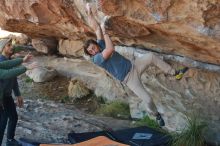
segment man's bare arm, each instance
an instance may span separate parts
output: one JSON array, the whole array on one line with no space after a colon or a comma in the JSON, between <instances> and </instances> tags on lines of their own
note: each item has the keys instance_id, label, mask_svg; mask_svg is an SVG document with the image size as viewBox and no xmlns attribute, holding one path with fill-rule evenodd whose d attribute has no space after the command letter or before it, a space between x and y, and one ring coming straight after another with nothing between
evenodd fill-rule
<instances>
[{"instance_id":1,"label":"man's bare arm","mask_svg":"<svg viewBox=\"0 0 220 146\"><path fill-rule=\"evenodd\" d=\"M103 57L105 60L109 58L109 56L110 58L112 54L115 50L114 46L111 39L107 33L106 34L105 25L105 20L101 25L101 27L103 34L106 48L104 49L102 53ZM105 18L107 18L106 16Z\"/></svg>"},{"instance_id":2,"label":"man's bare arm","mask_svg":"<svg viewBox=\"0 0 220 146\"><path fill-rule=\"evenodd\" d=\"M89 3L88 2L86 6L88 15L88 20L89 24L95 32L96 34L96 36L98 40L102 40L103 38L102 31L100 26L96 20L92 12L91 7Z\"/></svg>"}]
</instances>

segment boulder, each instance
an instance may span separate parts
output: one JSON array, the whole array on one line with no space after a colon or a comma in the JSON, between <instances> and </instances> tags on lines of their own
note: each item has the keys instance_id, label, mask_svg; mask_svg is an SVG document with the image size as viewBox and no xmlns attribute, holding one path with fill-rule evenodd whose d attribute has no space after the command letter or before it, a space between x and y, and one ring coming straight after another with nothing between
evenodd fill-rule
<instances>
[{"instance_id":1,"label":"boulder","mask_svg":"<svg viewBox=\"0 0 220 146\"><path fill-rule=\"evenodd\" d=\"M13 36L12 34L12 37L16 44L23 45L28 45L26 44L30 43L30 39L27 35L23 34L18 35L20 36Z\"/></svg>"},{"instance_id":2,"label":"boulder","mask_svg":"<svg viewBox=\"0 0 220 146\"><path fill-rule=\"evenodd\" d=\"M47 54L53 54L53 53L57 52L57 46L58 44L56 39L52 39L52 38L50 39L32 39L32 44L35 49L39 52Z\"/></svg>"},{"instance_id":3,"label":"boulder","mask_svg":"<svg viewBox=\"0 0 220 146\"><path fill-rule=\"evenodd\" d=\"M37 68L36 68L32 70L28 70L26 73L26 75L30 77L32 79L33 79L34 82L43 82L50 81L52 79L57 75L57 71L54 69L46 67L39 67Z\"/></svg>"},{"instance_id":4,"label":"boulder","mask_svg":"<svg viewBox=\"0 0 220 146\"><path fill-rule=\"evenodd\" d=\"M69 97L73 100L81 98L86 96L90 94L90 90L80 81L76 79L72 79L70 82L68 89L68 93Z\"/></svg>"},{"instance_id":5,"label":"boulder","mask_svg":"<svg viewBox=\"0 0 220 146\"><path fill-rule=\"evenodd\" d=\"M71 55L69 56L79 57L83 55L83 41L79 40L60 40L59 43L59 52L64 55Z\"/></svg>"},{"instance_id":6,"label":"boulder","mask_svg":"<svg viewBox=\"0 0 220 146\"><path fill-rule=\"evenodd\" d=\"M27 35L20 33L11 32L4 30L3 31L0 27L0 39L3 38L11 38L13 39L13 43L14 43L18 45L27 45L29 43L30 39Z\"/></svg>"}]
</instances>

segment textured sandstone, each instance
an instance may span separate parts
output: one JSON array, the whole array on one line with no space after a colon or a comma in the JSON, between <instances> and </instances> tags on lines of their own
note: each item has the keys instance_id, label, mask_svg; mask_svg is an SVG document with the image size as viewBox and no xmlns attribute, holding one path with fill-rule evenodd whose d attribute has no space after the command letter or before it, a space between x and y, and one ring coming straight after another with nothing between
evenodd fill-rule
<instances>
[{"instance_id":1,"label":"textured sandstone","mask_svg":"<svg viewBox=\"0 0 220 146\"><path fill-rule=\"evenodd\" d=\"M187 56L193 59L209 63L220 64L220 0L206 0L202 1L194 0L183 0L179 1L167 0L162 1L160 0L112 0L97 0L93 2L93 6L97 6L98 1L102 2L102 5L99 5L98 12L95 7L93 9L97 16L97 18L104 14L112 16L110 20L109 30L114 39L116 44L143 46L154 50L183 56ZM1 14L0 15L0 26L6 30L25 33L33 37L54 37L58 40L60 39L83 40L95 36L88 24L86 18L86 14L84 9L85 1L81 0L9 0L2 0L0 3Z\"/></svg>"},{"instance_id":2,"label":"textured sandstone","mask_svg":"<svg viewBox=\"0 0 220 146\"><path fill-rule=\"evenodd\" d=\"M0 27L0 39L5 38L11 38L13 39L15 44L20 45L25 45L29 43L30 39L27 35L20 33L15 33L3 30L2 31Z\"/></svg>"},{"instance_id":3,"label":"textured sandstone","mask_svg":"<svg viewBox=\"0 0 220 146\"><path fill-rule=\"evenodd\" d=\"M77 57L79 57L83 55L83 49L82 51L83 46L83 42L79 40L60 40L59 43L59 52L64 55L69 55Z\"/></svg>"},{"instance_id":4,"label":"textured sandstone","mask_svg":"<svg viewBox=\"0 0 220 146\"><path fill-rule=\"evenodd\" d=\"M78 98L78 99L81 98L88 96L90 93L89 89L80 81L76 79L72 79L70 82L69 86L68 87L68 94L71 99L74 100Z\"/></svg>"},{"instance_id":5,"label":"textured sandstone","mask_svg":"<svg viewBox=\"0 0 220 146\"><path fill-rule=\"evenodd\" d=\"M43 38L45 39L32 39L32 44L35 49L39 52L41 52L47 54L52 54L56 52L57 51L57 47L58 41L57 43L56 39L50 38L51 39L47 39Z\"/></svg>"},{"instance_id":6,"label":"textured sandstone","mask_svg":"<svg viewBox=\"0 0 220 146\"><path fill-rule=\"evenodd\" d=\"M30 77L30 79L31 79L35 82L41 83L39 82L45 82L49 81L53 79L57 76L57 71L54 69L46 67L36 67L38 68L34 68L33 70L28 70L26 73L26 75Z\"/></svg>"}]
</instances>

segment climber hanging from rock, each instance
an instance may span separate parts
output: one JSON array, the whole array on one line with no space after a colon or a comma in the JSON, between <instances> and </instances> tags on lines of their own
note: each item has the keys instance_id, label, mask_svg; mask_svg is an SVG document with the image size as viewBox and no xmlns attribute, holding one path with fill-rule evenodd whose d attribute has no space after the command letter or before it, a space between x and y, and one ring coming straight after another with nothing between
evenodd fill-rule
<instances>
[{"instance_id":1,"label":"climber hanging from rock","mask_svg":"<svg viewBox=\"0 0 220 146\"><path fill-rule=\"evenodd\" d=\"M155 117L157 121L160 126L164 126L165 123L161 115L158 111L151 97L146 90L143 85L141 81L141 76L147 67L152 64L158 67L165 73L174 76L178 79L181 79L187 68L183 68L179 70L175 70L168 64L162 60L158 57L151 53L147 53L142 57L136 58L131 61L127 59L115 51L115 49L111 39L105 29L105 25L109 18L109 17L105 16L103 21L100 26L95 18L90 6L87 2L86 9L88 16L88 20L89 24L92 28L96 34L97 40L93 40L91 39L86 41L84 45L84 50L85 54L89 55L94 63L99 66L103 68L116 78L128 86L142 101L144 103L146 112L151 116Z\"/></svg>"}]
</instances>

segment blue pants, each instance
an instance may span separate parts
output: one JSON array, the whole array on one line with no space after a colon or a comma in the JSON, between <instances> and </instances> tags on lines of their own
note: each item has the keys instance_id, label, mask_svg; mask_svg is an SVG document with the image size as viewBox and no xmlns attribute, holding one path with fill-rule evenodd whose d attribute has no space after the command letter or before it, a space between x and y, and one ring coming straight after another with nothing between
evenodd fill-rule
<instances>
[{"instance_id":1,"label":"blue pants","mask_svg":"<svg viewBox=\"0 0 220 146\"><path fill-rule=\"evenodd\" d=\"M0 110L0 145L1 145L3 138L5 129L7 125L8 122L7 135L7 139L13 139L15 135L15 131L18 119L17 111L16 110L16 106L12 97L13 96L4 96L3 99L3 109Z\"/></svg>"}]
</instances>

